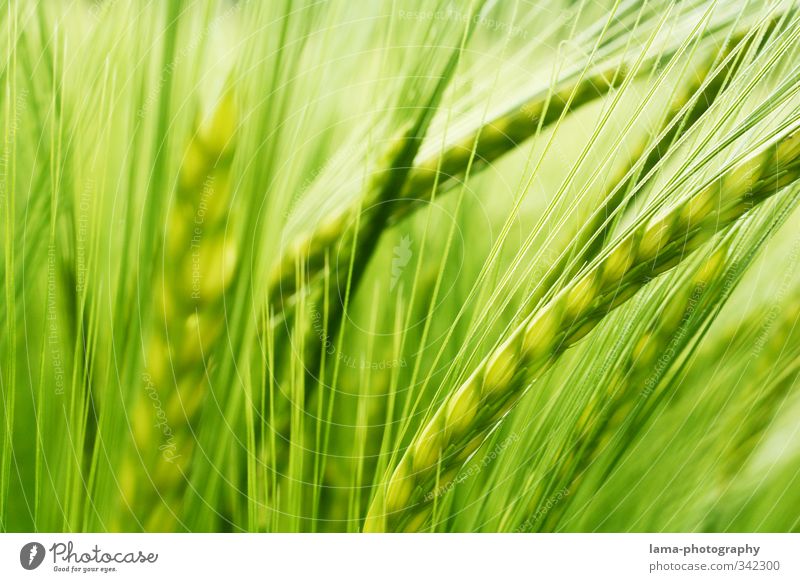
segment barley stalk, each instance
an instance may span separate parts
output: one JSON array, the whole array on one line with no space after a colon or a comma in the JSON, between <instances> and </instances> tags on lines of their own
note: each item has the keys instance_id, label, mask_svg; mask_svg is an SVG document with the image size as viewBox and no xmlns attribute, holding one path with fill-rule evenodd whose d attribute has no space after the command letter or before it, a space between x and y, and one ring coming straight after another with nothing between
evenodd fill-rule
<instances>
[{"instance_id":1,"label":"barley stalk","mask_svg":"<svg viewBox=\"0 0 800 582\"><path fill-rule=\"evenodd\" d=\"M670 104L657 140L648 146L649 138L642 140L626 164L613 179L603 204L580 229L571 245L578 253L578 259L574 261L570 253L563 253L536 287L537 291L527 304L534 306L561 279L569 281L602 250L605 241L611 234L612 219L625 201L626 194L635 186L639 189L673 144L698 121L711 105L721 90L724 80L732 68L730 61L710 75L715 64L726 57L732 51L726 50L708 57L690 83L675 96ZM594 440L611 421L613 404L624 401L624 391L612 392L616 384L610 384L608 394L596 394L584 411L575 430L575 437L558 456L559 462L553 464L558 468L553 478L555 488L567 483L566 490L575 491L576 479L571 480L572 475L579 474L586 465L590 464L597 447L591 448ZM549 498L547 486L539 486L531 500L530 515L524 522L526 528L534 527L539 520L539 502ZM556 508L551 508L546 515L551 516ZM649 331L648 336L653 337L655 329ZM628 361L628 370L634 364ZM661 338L668 333L664 329ZM564 502L558 505L563 510Z\"/></svg>"},{"instance_id":2,"label":"barley stalk","mask_svg":"<svg viewBox=\"0 0 800 582\"><path fill-rule=\"evenodd\" d=\"M448 397L425 426L416 435L391 475L373 500L365 522L364 531L415 531L424 526L430 514L430 492L451 482L463 464L478 448L501 419L519 400L527 387L556 361L561 353L591 331L606 314L628 300L652 278L676 266L686 255L780 189L800 177L800 132L795 131L768 150L741 163L662 215L658 215L623 237L617 245L582 276L576 279L540 309L529 315L511 335L481 363L464 384Z\"/></svg>"}]
</instances>

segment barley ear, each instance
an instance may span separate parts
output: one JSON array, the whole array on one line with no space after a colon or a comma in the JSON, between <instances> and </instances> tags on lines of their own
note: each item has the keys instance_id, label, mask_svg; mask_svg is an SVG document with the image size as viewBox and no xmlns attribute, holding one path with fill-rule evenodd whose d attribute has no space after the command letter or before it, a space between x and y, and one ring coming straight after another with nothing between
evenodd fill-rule
<instances>
[{"instance_id":1,"label":"barley ear","mask_svg":"<svg viewBox=\"0 0 800 582\"><path fill-rule=\"evenodd\" d=\"M419 492L406 507L385 504L386 526L392 530L405 528L407 522L426 510L437 471L445 473L460 459L467 444L486 436L507 411L517 403L528 386L557 360L560 353L593 329L606 314L620 305L619 294L629 298L651 279L667 271L685 259L687 246L691 248L723 229L778 191L775 185L784 186L797 180L800 175L800 139L796 131L781 139L775 146L738 164L700 190L663 214L652 217L648 222L625 236L619 244L629 244L634 259L625 270L617 269L616 279L602 276L609 254L595 262L587 272L572 282L512 333L507 340L480 364L475 373L486 378L487 370L492 373L489 382L491 390L482 392L479 410L467 435L448 439L448 434L457 434L445 425L445 412L457 391L450 395L412 441L404 457L419 455L425 461L413 464L415 471L410 477L415 483L414 490ZM704 206L690 221L686 219L686 207L699 197L711 195L719 204ZM545 328L550 330L540 338L534 322L551 320ZM368 515L381 510L374 502ZM524 350L525 345L535 347L535 353ZM509 382L505 387L496 385L501 380ZM533 366L533 354L541 359ZM508 361L517 363L509 368Z\"/></svg>"}]
</instances>

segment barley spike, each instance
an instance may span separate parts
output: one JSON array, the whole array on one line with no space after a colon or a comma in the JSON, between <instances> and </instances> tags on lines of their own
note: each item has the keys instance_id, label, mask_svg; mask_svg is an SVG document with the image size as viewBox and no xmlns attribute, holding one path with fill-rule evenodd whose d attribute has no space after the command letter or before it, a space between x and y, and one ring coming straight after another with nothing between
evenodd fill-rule
<instances>
[{"instance_id":1,"label":"barley spike","mask_svg":"<svg viewBox=\"0 0 800 582\"><path fill-rule=\"evenodd\" d=\"M428 518L430 511L429 494L434 488L437 472L447 474L454 465L459 465L477 450L487 435L519 400L527 387L556 361L561 353L593 329L606 314L629 299L651 279L676 266L691 251L800 176L800 131L794 131L768 150L739 164L675 207L625 235L616 247L628 253L622 269L608 269L613 252L600 260L524 321L471 375L459 389L450 395L415 437L387 481L385 490L379 490L371 505L365 521L364 531L401 531ZM447 416L457 399L459 410L475 411L469 419Z\"/></svg>"}]
</instances>

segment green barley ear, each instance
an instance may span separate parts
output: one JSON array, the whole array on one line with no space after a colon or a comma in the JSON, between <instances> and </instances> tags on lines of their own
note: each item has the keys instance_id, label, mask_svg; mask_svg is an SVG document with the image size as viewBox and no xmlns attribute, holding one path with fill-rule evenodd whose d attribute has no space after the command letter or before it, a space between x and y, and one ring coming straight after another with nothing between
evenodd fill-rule
<instances>
[{"instance_id":1,"label":"green barley ear","mask_svg":"<svg viewBox=\"0 0 800 582\"><path fill-rule=\"evenodd\" d=\"M625 63L560 85L552 91L544 91L518 106L492 119L439 154L416 163L407 183L400 195L401 199L415 202L428 200L434 193L434 186L445 189L451 180L456 180L466 172L470 159L474 156L472 170L478 170L491 164L502 156L519 147L543 129L557 122L562 116L604 96L613 89L620 86L629 74ZM393 221L399 220L418 205L404 204L398 206L394 213ZM645 68L637 74L644 74Z\"/></svg>"},{"instance_id":2,"label":"green barley ear","mask_svg":"<svg viewBox=\"0 0 800 582\"><path fill-rule=\"evenodd\" d=\"M608 91L621 84L626 75L624 66L617 66L609 70L594 74L557 88L554 92L544 91L521 105L500 115L466 136L440 154L415 163L400 187L385 188L385 194L379 194L387 176L378 176L368 190L364 199L356 201L353 205L327 217L313 231L299 235L278 260L270 275L268 297L280 311L294 304L294 277L298 261L303 260L312 281L325 265L324 256L336 256L347 249L347 235L352 230L355 216L367 209L361 228L378 232L382 229L374 229L371 206L389 211L382 223L396 222L434 194L434 186L440 187L464 174L473 159L472 167L477 170L491 163L535 135L540 128L553 124L568 112L605 95ZM393 145L383 157L391 163ZM420 146L417 142L412 160ZM405 160L406 168L411 160Z\"/></svg>"},{"instance_id":3,"label":"green barley ear","mask_svg":"<svg viewBox=\"0 0 800 582\"><path fill-rule=\"evenodd\" d=\"M208 389L205 370L225 327L219 312L222 295L236 274L237 254L233 239L226 232L234 215L230 206L232 177L230 173L238 118L233 91L227 89L207 118L199 120L196 130L186 149L180 170L178 192L166 218L162 276L154 286L155 318L150 336L143 379L146 393L139 395L133 410L134 439L141 461L136 457L125 459L123 494L133 508L161 507L143 523L148 531L173 531L180 518L179 504L187 470L193 453L193 428Z\"/></svg>"},{"instance_id":4,"label":"green barley ear","mask_svg":"<svg viewBox=\"0 0 800 582\"><path fill-rule=\"evenodd\" d=\"M710 380L685 377L681 372L695 347L702 342L710 325L748 271L755 258L764 251L776 230L788 220L797 200L796 189L762 210L744 224L731 230L709 255L689 260L690 268L658 283L658 287L641 296L619 323L619 332L609 321L604 330L609 354L603 363L573 370L565 381L576 395L587 392L590 396L581 407L573 429L568 429L555 452L544 456L529 469L523 489L528 492L524 506L516 503L507 509L500 529L520 531L554 531L574 528L581 518L572 508L606 486L609 477L621 468L620 459L635 460L638 455L623 456L629 451L640 451L648 446L651 422L685 394L691 402L699 398L695 388L706 384ZM731 342L723 338L720 352L710 358L706 367L713 371L724 358L722 352ZM718 383L734 382L742 374L734 368L731 379L723 376ZM565 394L557 406L569 408L571 397ZM763 326L763 315L752 322L751 328ZM538 429L552 433L552 427ZM539 442L532 434L529 442ZM647 325L638 323L644 317ZM567 371L563 362L560 371ZM650 469L646 462L641 469ZM779 332L775 337L787 337Z\"/></svg>"},{"instance_id":5,"label":"green barley ear","mask_svg":"<svg viewBox=\"0 0 800 582\"><path fill-rule=\"evenodd\" d=\"M446 400L412 441L399 465L405 467L409 461L413 470L407 475L400 472L387 476L388 488L398 479L411 479L411 489L418 492L404 505L389 504L380 488L371 506L364 527L365 531L402 530L422 516L429 516L430 505L426 498L432 489L437 472L445 473L475 451L488 433L519 400L527 387L551 365L561 353L595 327L604 316L632 296L651 279L669 270L682 261L688 249L694 249L716 232L728 226L757 205L800 177L800 130L787 134L768 150L740 163L664 213L653 217L645 224L626 235L619 244L630 244L634 260L620 272L610 272L605 268L609 255L599 259L589 270L536 312L532 313L476 370L467 382L480 388L480 411L465 434L456 432L447 423L445 413L452 395ZM510 375L505 368L489 367L489 362L515 361L511 382L497 389L496 385Z\"/></svg>"},{"instance_id":6,"label":"green barley ear","mask_svg":"<svg viewBox=\"0 0 800 582\"><path fill-rule=\"evenodd\" d=\"M559 523L581 485L586 474L597 460L600 453L606 451L611 441L640 408L645 400L653 400L650 376L655 369L664 370L657 364L665 345L675 350L674 342L687 343L689 326L697 327L693 320L698 319L698 303L702 301L708 286L725 274L732 261L729 241L724 241L715 251L699 262L690 278L682 279L659 315L644 329L627 358L621 363L605 386L596 391L585 407L574 429L574 437L552 465L554 473L551 490L541 488L530 502L534 509L522 521L525 530L549 531ZM565 499L542 516L537 507L551 497L553 489L565 489L573 494L569 499ZM670 358L670 364L678 358L676 353Z\"/></svg>"}]
</instances>

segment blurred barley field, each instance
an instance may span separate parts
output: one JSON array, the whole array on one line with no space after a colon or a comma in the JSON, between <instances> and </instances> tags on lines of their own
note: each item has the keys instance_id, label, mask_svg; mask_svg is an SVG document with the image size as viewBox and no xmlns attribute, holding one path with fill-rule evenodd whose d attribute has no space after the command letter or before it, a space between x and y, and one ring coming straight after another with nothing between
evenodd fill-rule
<instances>
[{"instance_id":1,"label":"blurred barley field","mask_svg":"<svg viewBox=\"0 0 800 582\"><path fill-rule=\"evenodd\" d=\"M800 233L800 5L794 0L508 0L257 1L253 0L0 0L0 226L2 301L0 305L0 524L4 532L747 532L800 531Z\"/></svg>"}]
</instances>

